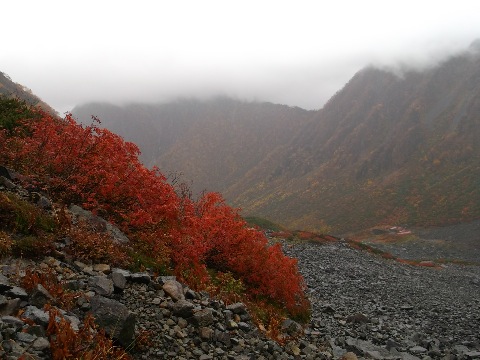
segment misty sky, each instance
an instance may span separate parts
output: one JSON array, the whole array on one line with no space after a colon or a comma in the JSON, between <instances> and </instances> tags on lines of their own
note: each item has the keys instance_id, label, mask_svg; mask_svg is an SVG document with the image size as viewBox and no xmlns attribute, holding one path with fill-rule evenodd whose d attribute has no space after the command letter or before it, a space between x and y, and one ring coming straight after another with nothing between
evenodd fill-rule
<instances>
[{"instance_id":1,"label":"misty sky","mask_svg":"<svg viewBox=\"0 0 480 360\"><path fill-rule=\"evenodd\" d=\"M449 55L465 48L475 39L480 37L480 1L426 1L422 0L384 1L301 1L226 1L180 1L34 0L1 2L1 24L0 69L15 81L27 87L61 113L87 101L132 102L163 102L178 96L207 97L217 95L226 95L247 100L268 101L317 110L359 70L366 65L394 66L412 64L416 67L429 66Z\"/></svg>"}]
</instances>

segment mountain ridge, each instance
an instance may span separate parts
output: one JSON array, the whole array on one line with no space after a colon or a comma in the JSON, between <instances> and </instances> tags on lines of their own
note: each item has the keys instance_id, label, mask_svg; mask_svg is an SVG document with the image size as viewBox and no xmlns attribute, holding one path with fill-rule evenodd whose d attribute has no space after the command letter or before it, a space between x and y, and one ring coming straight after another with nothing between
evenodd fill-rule
<instances>
[{"instance_id":1,"label":"mountain ridge","mask_svg":"<svg viewBox=\"0 0 480 360\"><path fill-rule=\"evenodd\" d=\"M11 98L16 98L25 101L26 104L33 107L40 107L45 111L55 116L57 113L53 108L42 100L37 96L28 88L20 84L16 83L6 74L0 71L0 96Z\"/></svg>"},{"instance_id":2,"label":"mountain ridge","mask_svg":"<svg viewBox=\"0 0 480 360\"><path fill-rule=\"evenodd\" d=\"M163 168L178 169L188 179L194 179L193 188L220 191L232 205L242 208L244 214L264 217L290 227L339 234L380 224L439 225L480 218L478 179L480 175L480 146L476 140L480 137L480 126L477 114L480 110L480 55L472 46L468 51L452 57L435 67L420 71L403 71L401 76L385 69L368 67L360 71L318 111L306 112L302 109L270 104L273 121L257 116L263 105L223 99L224 104L233 104L246 115L231 121L231 114L220 111L222 102L208 102L197 106L184 106L183 113L190 111L192 119L183 118L181 136L152 162ZM208 117L209 126L197 119L200 107L204 118ZM81 110L88 114L88 106L74 109L74 115ZM179 116L170 113L170 124ZM265 121L268 125L260 129L259 121ZM273 127L279 135L272 137ZM204 181L208 176L216 181ZM137 110L137 122L141 117Z\"/></svg>"}]
</instances>

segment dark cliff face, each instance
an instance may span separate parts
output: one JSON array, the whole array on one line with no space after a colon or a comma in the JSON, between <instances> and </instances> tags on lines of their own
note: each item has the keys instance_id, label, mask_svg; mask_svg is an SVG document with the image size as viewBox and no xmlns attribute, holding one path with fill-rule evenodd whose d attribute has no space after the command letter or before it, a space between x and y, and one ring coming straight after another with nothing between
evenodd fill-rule
<instances>
[{"instance_id":1,"label":"dark cliff face","mask_svg":"<svg viewBox=\"0 0 480 360\"><path fill-rule=\"evenodd\" d=\"M262 216L291 227L324 231L329 230L339 233L383 223L442 224L480 217L479 191L480 161L480 55L474 48L423 72L404 71L400 77L391 72L370 67L360 71L319 111L315 112L275 104L241 102L224 98L209 101L183 100L157 106L140 104L123 107L104 105L86 105L73 111L80 116L98 114L106 126L138 144L143 152L143 159L147 165L158 165L167 175L170 171L183 174L182 181L193 181L193 189L221 191L230 203L243 209L244 214Z\"/></svg>"}]
</instances>

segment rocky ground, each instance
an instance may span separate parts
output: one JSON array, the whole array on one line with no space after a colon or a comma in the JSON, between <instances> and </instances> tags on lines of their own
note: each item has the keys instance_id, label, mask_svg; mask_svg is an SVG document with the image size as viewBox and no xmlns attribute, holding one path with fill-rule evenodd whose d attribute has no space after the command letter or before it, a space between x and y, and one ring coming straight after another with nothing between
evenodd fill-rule
<instances>
[{"instance_id":1,"label":"rocky ground","mask_svg":"<svg viewBox=\"0 0 480 360\"><path fill-rule=\"evenodd\" d=\"M49 257L39 263L4 259L0 281L0 334L2 342L1 358L14 360L27 352L27 359L50 359L45 330L49 315L42 310L42 304L50 299L40 287L30 294L12 283L24 266L33 265L53 269L63 278L68 278L68 285L85 293L74 310L66 314L74 326L78 326L85 313L92 311L101 319L106 314L114 314L114 324L101 320L106 328L127 347L141 336L146 336L147 345L142 351L134 350L134 359L362 359L480 359L480 268L475 266L445 265L439 268L414 267L352 249L344 241L323 245L312 243L285 243L285 252L299 259L299 266L306 279L313 306L312 320L302 336L281 346L266 337L264 333L253 324L245 307L240 303L227 306L220 301L209 298L207 294L194 292L169 277L152 278L148 273L132 273L119 269L111 269L106 264L88 265L77 262L70 264ZM284 333L293 335L300 330L296 323L287 320L284 324ZM23 321L13 316L18 309L23 309Z\"/></svg>"},{"instance_id":2,"label":"rocky ground","mask_svg":"<svg viewBox=\"0 0 480 360\"><path fill-rule=\"evenodd\" d=\"M418 228L408 228L408 235L389 234L386 241L383 232L389 232L382 228L372 229L367 236L361 237L361 241L374 247L390 253L399 258L413 260L440 260L450 262L455 262L474 263L480 266L480 219L472 222L440 227Z\"/></svg>"},{"instance_id":3,"label":"rocky ground","mask_svg":"<svg viewBox=\"0 0 480 360\"><path fill-rule=\"evenodd\" d=\"M338 242L325 245L318 245L311 243L300 243L284 246L288 255L299 258L299 266L307 282L313 305L312 333L330 340L334 353L338 358L346 349L370 358L408 358L459 359L480 358L480 268L476 266L466 266L447 264L437 268L410 266L352 249L346 243Z\"/></svg>"}]
</instances>

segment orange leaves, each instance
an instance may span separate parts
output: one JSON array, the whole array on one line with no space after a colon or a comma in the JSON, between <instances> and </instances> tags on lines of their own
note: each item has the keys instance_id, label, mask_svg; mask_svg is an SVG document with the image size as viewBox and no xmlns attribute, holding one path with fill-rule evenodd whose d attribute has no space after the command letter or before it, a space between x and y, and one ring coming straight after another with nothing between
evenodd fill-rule
<instances>
[{"instance_id":1,"label":"orange leaves","mask_svg":"<svg viewBox=\"0 0 480 360\"><path fill-rule=\"evenodd\" d=\"M44 113L40 120L23 122L22 132L9 139L8 147L14 147L17 151L6 154L6 162L24 174L38 177L47 184L50 191L67 203L77 203L87 208L107 212L111 219L119 223L128 222L135 226L156 224L166 218L170 220L176 217L177 201L173 188L166 183L165 179L156 169L148 170L138 160L139 150L134 144L125 142L122 138L105 129L99 128L95 123L85 127L76 123L72 116L68 115L61 120ZM24 129L32 136L24 136Z\"/></svg>"},{"instance_id":2,"label":"orange leaves","mask_svg":"<svg viewBox=\"0 0 480 360\"><path fill-rule=\"evenodd\" d=\"M204 289L213 284L207 269L231 274L233 285L237 280L246 287L245 296L253 298L266 298L285 307L292 313L305 310L308 305L303 290L303 281L298 271L295 261L284 256L279 246L268 246L266 237L259 231L249 228L236 211L227 205L218 193L206 193L196 201L191 200L188 189L180 189L180 197L157 168L147 169L138 160L139 150L134 144L126 142L120 137L97 126L97 118L88 126L78 125L70 114L62 120L40 112L40 116L28 121L23 121L16 131L6 137L6 146L0 149L0 161L45 185L53 198L66 204L75 203L93 211L120 226L133 242L132 247L140 253L132 255L134 264L159 270L172 268L175 273L195 288ZM129 262L122 252L115 252L115 247L103 237L88 233L80 229L70 229L71 245L74 253L91 260Z\"/></svg>"},{"instance_id":3,"label":"orange leaves","mask_svg":"<svg viewBox=\"0 0 480 360\"><path fill-rule=\"evenodd\" d=\"M78 332L74 331L67 320L62 316L58 310L50 307L49 312L50 317L47 331L50 341L50 347L53 360L71 359L98 360L123 359L127 360L131 358L124 350L114 345L112 340L106 336L102 330L98 330L91 315L87 316L83 321L83 325Z\"/></svg>"},{"instance_id":4,"label":"orange leaves","mask_svg":"<svg viewBox=\"0 0 480 360\"><path fill-rule=\"evenodd\" d=\"M55 304L62 306L63 308L70 309L75 305L77 299L80 295L76 292L72 292L64 290L63 284L59 282L54 271L50 269L38 270L31 268L27 268L25 275L22 279L22 285L28 292L32 291L40 283L52 296Z\"/></svg>"},{"instance_id":5,"label":"orange leaves","mask_svg":"<svg viewBox=\"0 0 480 360\"><path fill-rule=\"evenodd\" d=\"M308 302L305 297L303 280L298 271L296 260L286 257L282 252L280 245L268 246L266 237L260 231L247 227L246 223L235 210L226 205L219 194L207 193L194 204L189 204L185 212L185 231L189 231L185 243L181 246L183 256L189 259L195 259L196 263L223 272L230 272L235 277L242 280L248 290L248 294L253 297L260 296L265 296L287 308L292 314L304 312L308 307ZM176 261L183 261L183 257L179 257Z\"/></svg>"}]
</instances>

